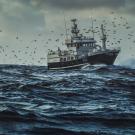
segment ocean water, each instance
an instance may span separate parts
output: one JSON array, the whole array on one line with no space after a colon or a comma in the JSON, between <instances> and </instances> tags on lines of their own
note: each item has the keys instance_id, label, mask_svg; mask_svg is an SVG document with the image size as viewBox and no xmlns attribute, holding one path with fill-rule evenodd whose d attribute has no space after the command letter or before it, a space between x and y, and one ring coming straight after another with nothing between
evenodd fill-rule
<instances>
[{"instance_id":1,"label":"ocean water","mask_svg":"<svg viewBox=\"0 0 135 135\"><path fill-rule=\"evenodd\" d=\"M1 65L0 68L0 135L69 135L135 135L135 70L133 69L117 66L110 66L100 65L87 67L77 70L48 71L45 67L26 66L6 65Z\"/></svg>"}]
</instances>

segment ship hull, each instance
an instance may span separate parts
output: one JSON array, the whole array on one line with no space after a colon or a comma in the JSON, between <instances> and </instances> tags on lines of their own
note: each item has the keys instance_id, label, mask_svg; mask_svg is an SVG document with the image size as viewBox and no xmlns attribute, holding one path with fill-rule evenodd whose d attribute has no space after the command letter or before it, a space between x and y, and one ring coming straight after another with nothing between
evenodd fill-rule
<instances>
[{"instance_id":1,"label":"ship hull","mask_svg":"<svg viewBox=\"0 0 135 135\"><path fill-rule=\"evenodd\" d=\"M118 56L119 52L119 50L110 50L112 51L107 51L94 54L81 59L78 59L70 61L62 62L58 62L48 63L48 69L54 70L63 69L75 69L80 68L88 64L92 65L99 64L113 65L117 56Z\"/></svg>"}]
</instances>

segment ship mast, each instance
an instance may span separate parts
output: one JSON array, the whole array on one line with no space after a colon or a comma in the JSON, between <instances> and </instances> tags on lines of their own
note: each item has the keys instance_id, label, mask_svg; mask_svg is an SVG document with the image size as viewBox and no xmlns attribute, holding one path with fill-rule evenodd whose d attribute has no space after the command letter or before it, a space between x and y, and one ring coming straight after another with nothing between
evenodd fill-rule
<instances>
[{"instance_id":1,"label":"ship mast","mask_svg":"<svg viewBox=\"0 0 135 135\"><path fill-rule=\"evenodd\" d=\"M66 34L65 32L66 38L67 39L68 39L67 26L66 20L64 12L63 11L64 18L64 22L65 30Z\"/></svg>"},{"instance_id":2,"label":"ship mast","mask_svg":"<svg viewBox=\"0 0 135 135\"><path fill-rule=\"evenodd\" d=\"M73 23L71 32L73 37L78 37L79 31L77 24L77 19L72 19L71 22Z\"/></svg>"},{"instance_id":3,"label":"ship mast","mask_svg":"<svg viewBox=\"0 0 135 135\"><path fill-rule=\"evenodd\" d=\"M94 39L94 25L93 18L91 16L92 24L92 35Z\"/></svg>"},{"instance_id":4,"label":"ship mast","mask_svg":"<svg viewBox=\"0 0 135 135\"><path fill-rule=\"evenodd\" d=\"M105 33L103 23L101 26L102 37L101 40L102 40L102 44L103 50L106 50L106 42L107 38Z\"/></svg>"}]
</instances>

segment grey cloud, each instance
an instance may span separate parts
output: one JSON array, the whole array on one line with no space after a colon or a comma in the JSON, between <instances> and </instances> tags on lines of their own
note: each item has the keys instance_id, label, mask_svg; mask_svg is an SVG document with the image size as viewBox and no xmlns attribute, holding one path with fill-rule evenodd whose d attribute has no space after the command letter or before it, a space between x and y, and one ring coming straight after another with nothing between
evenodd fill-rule
<instances>
[{"instance_id":1,"label":"grey cloud","mask_svg":"<svg viewBox=\"0 0 135 135\"><path fill-rule=\"evenodd\" d=\"M45 25L44 14L41 13L34 9L31 5L29 0L28 1L26 0L7 0L5 3L4 0L1 0L0 3L0 18L3 19L4 22L6 26L9 31L19 31L23 32L27 31L27 32L31 31L36 31L39 27L43 27L44 29Z\"/></svg>"},{"instance_id":2,"label":"grey cloud","mask_svg":"<svg viewBox=\"0 0 135 135\"><path fill-rule=\"evenodd\" d=\"M97 9L97 10L101 8L113 10L119 11L117 12L126 14L135 15L135 0L27 0L27 4L28 3L32 6L34 7L32 8L44 9L48 9L53 11L54 9L67 10L65 11L70 10L75 10L92 9ZM34 5L30 4L34 2ZM24 1L22 0L21 0L22 2Z\"/></svg>"},{"instance_id":3,"label":"grey cloud","mask_svg":"<svg viewBox=\"0 0 135 135\"><path fill-rule=\"evenodd\" d=\"M124 12L130 14L134 14L135 10L135 0L7 0L9 4L10 3L20 3L24 6L24 10L25 10L25 6L28 6L34 10L40 10L40 9L44 10L48 9L46 10L54 11L55 9L66 10L76 10L91 9L95 8L93 9L107 8L111 10L121 10L122 8L122 12ZM1 2L0 1L0 11L2 6ZM0 0L3 1L5 0Z\"/></svg>"},{"instance_id":4,"label":"grey cloud","mask_svg":"<svg viewBox=\"0 0 135 135\"><path fill-rule=\"evenodd\" d=\"M40 26L44 27L45 23L44 25L44 17L39 14L36 14L32 13L34 14L31 13L26 12L18 14L18 16L12 16L8 15L4 16L5 23L7 24L7 27L13 31L21 31L21 32L25 31L23 32L28 31L26 32L31 31L36 31L38 26L42 27Z\"/></svg>"},{"instance_id":5,"label":"grey cloud","mask_svg":"<svg viewBox=\"0 0 135 135\"><path fill-rule=\"evenodd\" d=\"M135 0L26 0L28 1L24 0L19 0L22 2L26 4L28 4L32 6L33 8L42 9L48 9L53 11L54 9L67 10L78 10L89 9L93 9L93 8L98 10L98 9L102 8L106 8L111 10L115 10L122 11L124 13L130 14L134 15L135 11ZM35 4L32 4L33 3Z\"/></svg>"},{"instance_id":6,"label":"grey cloud","mask_svg":"<svg viewBox=\"0 0 135 135\"><path fill-rule=\"evenodd\" d=\"M56 8L67 9L65 10L75 9L79 9L94 8L111 8L115 9L116 8L123 7L125 4L125 0L32 0L30 1L34 1L36 2L36 6L38 7L49 6Z\"/></svg>"},{"instance_id":7,"label":"grey cloud","mask_svg":"<svg viewBox=\"0 0 135 135\"><path fill-rule=\"evenodd\" d=\"M14 30L18 29L22 30L26 29L29 30L33 30L38 26L39 26L43 27L45 24L44 20L44 16L40 10L40 9L44 10L55 11L55 9L66 10L78 10L79 13L81 11L79 10L87 9L91 9L93 8L98 10L100 8L116 9L119 10L119 8L121 12L130 14L134 15L135 9L135 0L0 0L0 15L3 15L4 20L8 27L13 29ZM19 5L18 7L16 6ZM11 12L10 10L11 8Z\"/></svg>"},{"instance_id":8,"label":"grey cloud","mask_svg":"<svg viewBox=\"0 0 135 135\"><path fill-rule=\"evenodd\" d=\"M135 15L135 0L126 0L126 12L131 14L134 15Z\"/></svg>"}]
</instances>

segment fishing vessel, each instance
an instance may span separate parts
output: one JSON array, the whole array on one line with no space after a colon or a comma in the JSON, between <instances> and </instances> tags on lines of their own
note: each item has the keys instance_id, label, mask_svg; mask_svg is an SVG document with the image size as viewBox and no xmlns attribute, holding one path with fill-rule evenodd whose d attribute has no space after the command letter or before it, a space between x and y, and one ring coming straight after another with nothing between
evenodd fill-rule
<instances>
[{"instance_id":1,"label":"fishing vessel","mask_svg":"<svg viewBox=\"0 0 135 135\"><path fill-rule=\"evenodd\" d=\"M67 48L66 50L62 50L58 47L57 51L49 50L48 52L47 59L48 69L56 70L61 69L65 69L80 68L89 64L89 65L100 64L113 65L115 60L117 57L120 51L120 48L110 49L106 46L107 37L105 33L104 25L102 23L101 28L102 38L101 36L102 44L100 45L98 45L96 40L95 40L93 35L93 37L83 36L84 35L80 34L80 30L78 28L77 19L73 19L71 20L72 24L71 30L71 34L70 38L66 37L65 42L65 44Z\"/></svg>"}]
</instances>

